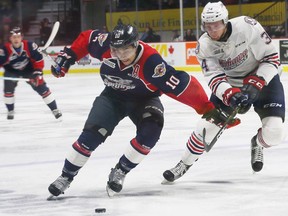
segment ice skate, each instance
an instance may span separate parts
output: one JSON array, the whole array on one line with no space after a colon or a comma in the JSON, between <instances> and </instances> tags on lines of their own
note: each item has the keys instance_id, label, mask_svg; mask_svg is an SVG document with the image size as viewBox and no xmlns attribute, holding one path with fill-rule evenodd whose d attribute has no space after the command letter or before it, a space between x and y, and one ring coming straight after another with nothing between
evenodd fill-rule
<instances>
[{"instance_id":1,"label":"ice skate","mask_svg":"<svg viewBox=\"0 0 288 216\"><path fill-rule=\"evenodd\" d=\"M118 193L122 190L125 177L126 177L126 173L124 172L116 165L116 167L111 169L111 171L109 175L109 179L107 183L106 190L109 197L113 197L116 193Z\"/></svg>"},{"instance_id":2,"label":"ice skate","mask_svg":"<svg viewBox=\"0 0 288 216\"><path fill-rule=\"evenodd\" d=\"M62 114L60 110L58 109L54 109L52 112L55 118L61 121L62 119Z\"/></svg>"},{"instance_id":3,"label":"ice skate","mask_svg":"<svg viewBox=\"0 0 288 216\"><path fill-rule=\"evenodd\" d=\"M257 135L251 139L251 165L254 172L258 172L262 170L263 164L263 147L258 145L256 141Z\"/></svg>"},{"instance_id":4,"label":"ice skate","mask_svg":"<svg viewBox=\"0 0 288 216\"><path fill-rule=\"evenodd\" d=\"M64 192L70 185L73 179L66 177L65 177L61 175L48 187L48 189L51 194L47 199L48 200L50 200L54 198L52 197L56 197L60 195L60 194L64 194Z\"/></svg>"},{"instance_id":5,"label":"ice skate","mask_svg":"<svg viewBox=\"0 0 288 216\"><path fill-rule=\"evenodd\" d=\"M181 160L177 165L169 170L167 170L163 173L164 181L163 179L162 184L172 183L173 182L178 179L186 173L187 171L191 166L192 165L187 165Z\"/></svg>"},{"instance_id":6,"label":"ice skate","mask_svg":"<svg viewBox=\"0 0 288 216\"><path fill-rule=\"evenodd\" d=\"M12 111L8 111L7 116L8 121L9 120L13 120L14 118L14 110L10 110Z\"/></svg>"}]
</instances>

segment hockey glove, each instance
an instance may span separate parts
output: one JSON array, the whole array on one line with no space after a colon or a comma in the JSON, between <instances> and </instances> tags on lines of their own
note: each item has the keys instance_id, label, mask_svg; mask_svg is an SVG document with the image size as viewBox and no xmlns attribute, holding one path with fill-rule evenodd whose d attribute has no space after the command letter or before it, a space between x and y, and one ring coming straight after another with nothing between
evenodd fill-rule
<instances>
[{"instance_id":1,"label":"hockey glove","mask_svg":"<svg viewBox=\"0 0 288 216\"><path fill-rule=\"evenodd\" d=\"M241 88L243 93L248 95L248 99L251 104L255 102L258 99L260 92L264 86L265 85L265 81L263 78L256 75L252 75L247 77L243 80L243 87Z\"/></svg>"},{"instance_id":2,"label":"hockey glove","mask_svg":"<svg viewBox=\"0 0 288 216\"><path fill-rule=\"evenodd\" d=\"M29 83L35 87L36 87L43 84L44 82L43 76L43 72L41 71L34 71L30 77Z\"/></svg>"},{"instance_id":3,"label":"hockey glove","mask_svg":"<svg viewBox=\"0 0 288 216\"><path fill-rule=\"evenodd\" d=\"M250 109L251 105L248 100L248 95L243 93L239 88L230 88L226 90L223 95L223 103L228 106L232 107L234 110L236 107L240 107L239 111L238 112L239 114L243 114L247 112Z\"/></svg>"},{"instance_id":4,"label":"hockey glove","mask_svg":"<svg viewBox=\"0 0 288 216\"><path fill-rule=\"evenodd\" d=\"M228 114L223 111L219 108L215 108L211 110L203 115L202 118L205 119L210 122L220 127L222 127L224 125L228 118L229 117ZM239 118L235 118L228 122L227 128L230 128L235 126L241 123L241 120Z\"/></svg>"},{"instance_id":5,"label":"hockey glove","mask_svg":"<svg viewBox=\"0 0 288 216\"><path fill-rule=\"evenodd\" d=\"M58 78L60 77L64 77L65 75L68 71L71 65L75 64L75 62L76 58L77 58L75 53L70 49L65 47L64 50L62 50L55 60L58 66L57 68L52 65L51 67L51 71L54 76Z\"/></svg>"}]
</instances>

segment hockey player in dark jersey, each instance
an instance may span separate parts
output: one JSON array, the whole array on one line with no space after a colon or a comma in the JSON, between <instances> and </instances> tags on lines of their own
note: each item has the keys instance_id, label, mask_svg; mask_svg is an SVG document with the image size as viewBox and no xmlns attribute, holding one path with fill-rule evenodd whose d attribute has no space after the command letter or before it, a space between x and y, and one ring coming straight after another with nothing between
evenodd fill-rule
<instances>
[{"instance_id":1,"label":"hockey player in dark jersey","mask_svg":"<svg viewBox=\"0 0 288 216\"><path fill-rule=\"evenodd\" d=\"M111 36L108 32L103 34L97 30L90 30L82 32L72 44L70 48L65 47L56 60L59 66L58 68L51 68L53 74L57 77L63 77L67 73L70 66L76 61L89 54L103 62L100 68L100 75L106 87L102 92L95 100L83 130L79 137L72 146L72 150L65 160L61 175L50 185L48 189L53 196L57 196L64 192L69 186L73 179L88 160L94 150L110 136L117 125L124 117L128 116L137 128L135 137L131 139L129 146L119 160L115 167L111 169L106 189L109 196L119 193L122 189L125 176L142 161L155 145L159 138L163 127L164 119L163 117L164 109L160 101L159 96L164 93L174 99L192 107L200 114L204 114L204 118L210 119L216 124L221 124L226 118L209 100L201 85L196 79L185 72L176 70L165 62L156 50L143 42L138 40L138 34L136 28L130 25L117 25L114 29ZM234 120L230 125L239 123Z\"/></svg>"},{"instance_id":2,"label":"hockey player in dark jersey","mask_svg":"<svg viewBox=\"0 0 288 216\"><path fill-rule=\"evenodd\" d=\"M4 68L4 101L8 111L7 119L11 120L14 119L14 107L15 101L14 92L18 82L18 78L26 78L31 79L26 83L30 84L34 91L35 91L42 97L44 101L52 112L56 119L58 119L63 115L58 108L55 100L43 77L43 72L44 62L42 54L38 52L38 46L33 42L23 40L23 36L20 27L14 27L10 32L10 42L7 42L0 50L0 66Z\"/></svg>"}]
</instances>

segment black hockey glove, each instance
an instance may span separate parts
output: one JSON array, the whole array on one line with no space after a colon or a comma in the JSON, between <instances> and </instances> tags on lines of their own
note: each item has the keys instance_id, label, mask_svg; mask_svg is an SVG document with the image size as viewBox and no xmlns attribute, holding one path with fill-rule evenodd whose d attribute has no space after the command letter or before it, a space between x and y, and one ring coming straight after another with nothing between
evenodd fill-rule
<instances>
[{"instance_id":1,"label":"black hockey glove","mask_svg":"<svg viewBox=\"0 0 288 216\"><path fill-rule=\"evenodd\" d=\"M51 71L54 76L58 78L60 77L64 77L65 75L68 71L71 65L75 64L75 62L77 58L75 53L70 49L66 47L65 47L63 51L62 49L60 53L57 57L55 61L56 62L58 66L57 68L52 65L51 67Z\"/></svg>"},{"instance_id":2,"label":"black hockey glove","mask_svg":"<svg viewBox=\"0 0 288 216\"><path fill-rule=\"evenodd\" d=\"M43 72L41 71L34 71L30 77L29 83L35 87L36 87L43 84L44 82L43 76Z\"/></svg>"},{"instance_id":3,"label":"black hockey glove","mask_svg":"<svg viewBox=\"0 0 288 216\"><path fill-rule=\"evenodd\" d=\"M210 122L220 127L222 127L227 120L229 116L228 115L228 114L223 111L219 108L215 108L211 110L203 115L202 118L205 119ZM235 126L241 123L240 119L239 118L235 118L228 122L227 128L230 128Z\"/></svg>"},{"instance_id":4,"label":"black hockey glove","mask_svg":"<svg viewBox=\"0 0 288 216\"><path fill-rule=\"evenodd\" d=\"M263 78L256 75L252 75L247 77L243 80L243 86L241 89L243 93L248 95L248 99L249 103L253 104L258 98L260 93L260 92L265 85L265 81Z\"/></svg>"},{"instance_id":5,"label":"black hockey glove","mask_svg":"<svg viewBox=\"0 0 288 216\"><path fill-rule=\"evenodd\" d=\"M248 100L248 95L241 92L241 89L237 88L228 88L223 95L223 103L228 106L232 107L234 110L236 107L240 107L239 111L238 112L239 114L243 114L247 112L250 109L251 105Z\"/></svg>"}]
</instances>

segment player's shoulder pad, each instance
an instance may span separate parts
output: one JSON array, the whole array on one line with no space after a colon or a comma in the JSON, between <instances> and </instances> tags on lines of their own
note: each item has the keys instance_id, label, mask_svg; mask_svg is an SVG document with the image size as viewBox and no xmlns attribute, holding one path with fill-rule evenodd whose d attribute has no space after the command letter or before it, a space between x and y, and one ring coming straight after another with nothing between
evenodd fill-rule
<instances>
[{"instance_id":1,"label":"player's shoulder pad","mask_svg":"<svg viewBox=\"0 0 288 216\"><path fill-rule=\"evenodd\" d=\"M139 40L139 44L142 48L143 49L142 58L147 58L154 54L159 55L161 57L157 50L150 45L144 42L140 41Z\"/></svg>"},{"instance_id":2,"label":"player's shoulder pad","mask_svg":"<svg viewBox=\"0 0 288 216\"><path fill-rule=\"evenodd\" d=\"M228 21L230 21L232 25L232 31L240 32L245 35L250 35L251 31L255 31L255 30L259 29L259 26L262 30L261 25L257 20L248 16L238 16L240 17L232 18L232 19Z\"/></svg>"},{"instance_id":3,"label":"player's shoulder pad","mask_svg":"<svg viewBox=\"0 0 288 216\"><path fill-rule=\"evenodd\" d=\"M0 50L0 66L1 66L5 63L8 58L7 48L6 50L5 47L1 47Z\"/></svg>"},{"instance_id":4,"label":"player's shoulder pad","mask_svg":"<svg viewBox=\"0 0 288 216\"><path fill-rule=\"evenodd\" d=\"M0 48L0 57L3 57L7 55L8 53L8 52L5 46L1 47Z\"/></svg>"},{"instance_id":5,"label":"player's shoulder pad","mask_svg":"<svg viewBox=\"0 0 288 216\"><path fill-rule=\"evenodd\" d=\"M168 65L158 52L158 51L149 45L140 41L140 46L143 46L143 53L141 59L143 59L144 65L144 76L149 79L150 78L158 78L164 76L167 70Z\"/></svg>"}]
</instances>

